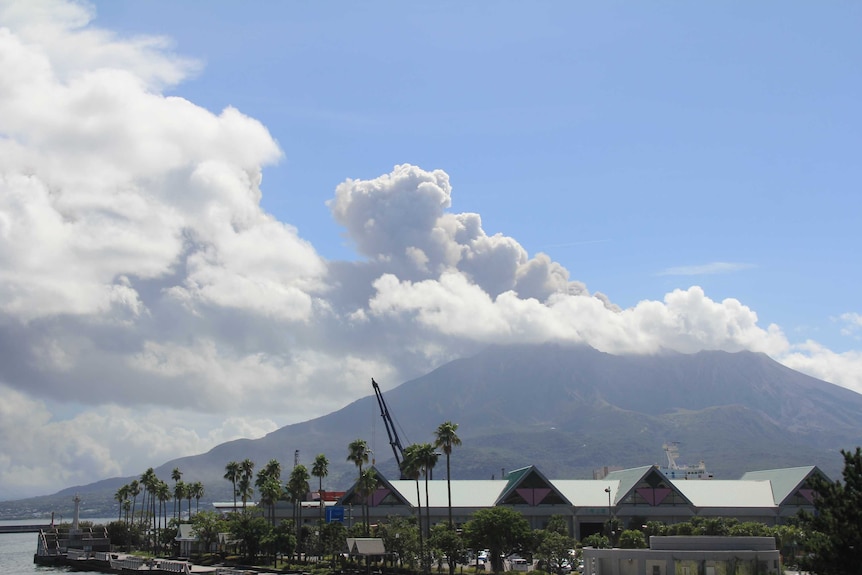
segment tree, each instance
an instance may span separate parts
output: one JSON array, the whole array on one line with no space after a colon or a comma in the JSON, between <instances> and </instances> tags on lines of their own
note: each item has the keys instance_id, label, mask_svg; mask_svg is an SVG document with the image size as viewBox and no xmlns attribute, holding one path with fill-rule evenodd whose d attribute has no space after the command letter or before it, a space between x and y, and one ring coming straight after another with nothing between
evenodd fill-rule
<instances>
[{"instance_id":1,"label":"tree","mask_svg":"<svg viewBox=\"0 0 862 575\"><path fill-rule=\"evenodd\" d=\"M205 510L201 512L197 512L191 520L192 527L194 532L198 538L201 546L204 551L208 551L218 539L219 534L227 529L227 524L218 512Z\"/></svg>"},{"instance_id":2,"label":"tree","mask_svg":"<svg viewBox=\"0 0 862 575\"><path fill-rule=\"evenodd\" d=\"M320 536L321 553L331 556L331 565L335 566L335 559L336 555L340 554L343 548L347 530L343 523L336 521L322 525Z\"/></svg>"},{"instance_id":3,"label":"tree","mask_svg":"<svg viewBox=\"0 0 862 575\"><path fill-rule=\"evenodd\" d=\"M377 478L375 470L372 467L362 472L356 484L356 490L362 498L363 504L366 510L366 519L367 517L367 512L368 502L377 485ZM365 527L365 536L369 536L369 526L366 520Z\"/></svg>"},{"instance_id":4,"label":"tree","mask_svg":"<svg viewBox=\"0 0 862 575\"><path fill-rule=\"evenodd\" d=\"M435 447L442 448L446 458L447 487L448 501L448 518L450 527L454 527L452 516L451 482L450 473L450 457L453 446L461 446L461 440L457 435L458 424L447 421L439 425L435 433ZM454 567L450 567L450 573L454 573Z\"/></svg>"},{"instance_id":5,"label":"tree","mask_svg":"<svg viewBox=\"0 0 862 575\"><path fill-rule=\"evenodd\" d=\"M175 483L174 492L175 501L179 503L176 516L177 521L179 522L181 517L182 511L182 502L186 497L186 492L188 487L184 482L180 480Z\"/></svg>"},{"instance_id":6,"label":"tree","mask_svg":"<svg viewBox=\"0 0 862 575\"><path fill-rule=\"evenodd\" d=\"M179 519L178 507L178 503L183 498L178 498L176 494L177 492L177 484L181 481L182 473L178 467L176 467L172 470L171 479L175 482L174 497L174 514L175 518Z\"/></svg>"},{"instance_id":7,"label":"tree","mask_svg":"<svg viewBox=\"0 0 862 575\"><path fill-rule=\"evenodd\" d=\"M241 541L246 559L253 562L257 556L261 546L262 541L268 536L271 528L266 520L257 513L244 510L240 512L232 514L228 520L230 531L234 538Z\"/></svg>"},{"instance_id":8,"label":"tree","mask_svg":"<svg viewBox=\"0 0 862 575\"><path fill-rule=\"evenodd\" d=\"M309 490L309 474L306 467L301 464L297 464L292 470L286 486L286 490L293 503L293 508L294 520L297 530L296 532L297 542L300 538L301 508L301 504Z\"/></svg>"},{"instance_id":9,"label":"tree","mask_svg":"<svg viewBox=\"0 0 862 575\"><path fill-rule=\"evenodd\" d=\"M160 507L160 517L164 529L167 529L167 507L166 502L171 499L171 491L169 485L164 481L159 480L156 489L156 495L158 499Z\"/></svg>"},{"instance_id":10,"label":"tree","mask_svg":"<svg viewBox=\"0 0 862 575\"><path fill-rule=\"evenodd\" d=\"M125 502L128 500L129 490L129 485L124 485L118 489L113 498L118 502L119 511L118 516L118 522L122 520L122 514Z\"/></svg>"},{"instance_id":11,"label":"tree","mask_svg":"<svg viewBox=\"0 0 862 575\"><path fill-rule=\"evenodd\" d=\"M466 549L463 539L451 525L441 523L434 526L429 537L429 547L438 551L439 560L442 561L442 557L446 556L450 575L455 572L455 566L459 563L466 563L467 560Z\"/></svg>"},{"instance_id":12,"label":"tree","mask_svg":"<svg viewBox=\"0 0 862 575\"><path fill-rule=\"evenodd\" d=\"M188 504L188 515L189 521L192 516L191 505L191 501L194 496L194 484L190 483L186 487L185 493Z\"/></svg>"},{"instance_id":13,"label":"tree","mask_svg":"<svg viewBox=\"0 0 862 575\"><path fill-rule=\"evenodd\" d=\"M528 548L531 536L529 524L520 513L505 507L494 507L478 510L464 526L463 530L465 538L472 549L489 549L491 567L494 572L499 572L503 570L502 556L508 556Z\"/></svg>"},{"instance_id":14,"label":"tree","mask_svg":"<svg viewBox=\"0 0 862 575\"><path fill-rule=\"evenodd\" d=\"M152 467L150 467L141 475L140 482L144 487L144 502L142 503L141 524L143 526L145 517L144 508L146 508L146 512L151 514L152 519L151 542L153 554L155 554L155 549L156 541L154 536L156 531L155 495L158 479Z\"/></svg>"},{"instance_id":15,"label":"tree","mask_svg":"<svg viewBox=\"0 0 862 575\"><path fill-rule=\"evenodd\" d=\"M239 463L235 461L231 461L226 465L224 478L232 483L233 501L233 511L236 512L237 485L240 475L240 468Z\"/></svg>"},{"instance_id":16,"label":"tree","mask_svg":"<svg viewBox=\"0 0 862 575\"><path fill-rule=\"evenodd\" d=\"M265 478L274 478L280 481L282 472L281 465L276 459L271 459L258 474L259 479L262 475Z\"/></svg>"},{"instance_id":17,"label":"tree","mask_svg":"<svg viewBox=\"0 0 862 575\"><path fill-rule=\"evenodd\" d=\"M271 529L270 537L267 540L272 544L272 551L274 555L289 556L293 555L297 547L297 542L294 525L292 521L281 521L278 525ZM340 539L343 545L344 539Z\"/></svg>"},{"instance_id":18,"label":"tree","mask_svg":"<svg viewBox=\"0 0 862 575\"><path fill-rule=\"evenodd\" d=\"M568 536L569 532L568 525L566 519L561 515L552 515L548 520L545 530L554 532L558 533L562 535Z\"/></svg>"},{"instance_id":19,"label":"tree","mask_svg":"<svg viewBox=\"0 0 862 575\"><path fill-rule=\"evenodd\" d=\"M361 474L363 464L368 463L370 451L368 447L367 442L363 439L356 439L348 445L348 452L347 461L354 463L358 468L359 474Z\"/></svg>"},{"instance_id":20,"label":"tree","mask_svg":"<svg viewBox=\"0 0 862 575\"><path fill-rule=\"evenodd\" d=\"M141 489L138 480L133 480L129 485L129 493L132 497L131 518L131 523L135 523L135 512L137 496L141 493Z\"/></svg>"},{"instance_id":21,"label":"tree","mask_svg":"<svg viewBox=\"0 0 862 575\"><path fill-rule=\"evenodd\" d=\"M643 531L630 529L629 530L625 530L620 534L619 541L620 548L627 549L638 549L647 548L647 543Z\"/></svg>"},{"instance_id":22,"label":"tree","mask_svg":"<svg viewBox=\"0 0 862 575\"><path fill-rule=\"evenodd\" d=\"M803 567L822 575L846 575L858 573L862 560L862 448L857 447L855 452L841 450L844 460L843 481L830 482L818 476L811 477L811 485L816 494L814 504L816 511L814 515L803 513L799 521L804 531L811 531L806 542L810 555Z\"/></svg>"},{"instance_id":23,"label":"tree","mask_svg":"<svg viewBox=\"0 0 862 575\"><path fill-rule=\"evenodd\" d=\"M240 468L239 489L239 493L243 504L243 508L245 511L247 500L253 498L254 492L252 484L253 474L255 463L247 458L238 464Z\"/></svg>"},{"instance_id":24,"label":"tree","mask_svg":"<svg viewBox=\"0 0 862 575\"><path fill-rule=\"evenodd\" d=\"M422 465L419 456L420 445L416 444L412 444L404 449L404 457L401 466L402 474L406 477L414 480L416 486L417 504L416 509L417 513L416 518L419 542L419 555L424 558L424 547L421 512L421 499L419 487L419 478L421 474Z\"/></svg>"},{"instance_id":25,"label":"tree","mask_svg":"<svg viewBox=\"0 0 862 575\"><path fill-rule=\"evenodd\" d=\"M556 530L547 529L534 532L534 536L536 539L535 552L535 556L546 564L549 571L562 574L567 563L573 559L570 553L574 546L574 539Z\"/></svg>"},{"instance_id":26,"label":"tree","mask_svg":"<svg viewBox=\"0 0 862 575\"><path fill-rule=\"evenodd\" d=\"M357 482L362 474L362 468L363 464L368 463L370 450L368 448L367 442L362 439L356 439L348 445L348 450L347 461L354 463L358 469ZM362 508L362 522L367 525L367 522L365 516L365 506L363 503Z\"/></svg>"},{"instance_id":27,"label":"tree","mask_svg":"<svg viewBox=\"0 0 862 575\"><path fill-rule=\"evenodd\" d=\"M320 518L322 522L324 519L325 507L324 492L322 486L322 479L328 475L328 460L324 454L318 454L315 458L311 471L311 475L318 478L319 482L318 494L320 510Z\"/></svg>"},{"instance_id":28,"label":"tree","mask_svg":"<svg viewBox=\"0 0 862 575\"><path fill-rule=\"evenodd\" d=\"M199 500L203 497L205 493L205 489L203 483L199 481L197 481L191 484L192 495L196 501L195 509L196 513L199 511ZM189 514L191 518L191 511Z\"/></svg>"},{"instance_id":29,"label":"tree","mask_svg":"<svg viewBox=\"0 0 862 575\"><path fill-rule=\"evenodd\" d=\"M610 548L610 541L608 537L599 533L594 533L582 539L582 543L584 547L590 547L600 549Z\"/></svg>"},{"instance_id":30,"label":"tree","mask_svg":"<svg viewBox=\"0 0 862 575\"><path fill-rule=\"evenodd\" d=\"M376 535L383 539L385 549L393 555L393 567L396 557L400 567L406 562L411 569L415 568L416 559L419 554L419 532L415 517L390 515L378 527Z\"/></svg>"},{"instance_id":31,"label":"tree","mask_svg":"<svg viewBox=\"0 0 862 575\"><path fill-rule=\"evenodd\" d=\"M438 460L439 455L435 450L434 446L429 443L419 444L417 449L416 456L420 464L423 471L425 483L425 492L426 498L425 502L426 512L426 522L425 533L430 535L430 513L429 490L429 481L430 475Z\"/></svg>"},{"instance_id":32,"label":"tree","mask_svg":"<svg viewBox=\"0 0 862 575\"><path fill-rule=\"evenodd\" d=\"M261 496L260 500L261 504L269 507L270 522L274 527L275 523L275 506L277 502L281 497L283 490L281 484L281 465L277 460L271 459L264 468L258 472L255 484Z\"/></svg>"},{"instance_id":33,"label":"tree","mask_svg":"<svg viewBox=\"0 0 862 575\"><path fill-rule=\"evenodd\" d=\"M279 479L273 477L269 477L261 484L258 487L261 497L261 504L268 506L270 524L275 525L275 505L280 498L283 492L282 486Z\"/></svg>"}]
</instances>

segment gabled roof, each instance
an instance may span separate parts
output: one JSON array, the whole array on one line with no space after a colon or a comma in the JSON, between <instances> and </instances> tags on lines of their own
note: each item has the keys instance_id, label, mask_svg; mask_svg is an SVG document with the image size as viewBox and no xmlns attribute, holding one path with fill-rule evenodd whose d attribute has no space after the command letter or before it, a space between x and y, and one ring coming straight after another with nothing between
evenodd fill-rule
<instances>
[{"instance_id":1,"label":"gabled roof","mask_svg":"<svg viewBox=\"0 0 862 575\"><path fill-rule=\"evenodd\" d=\"M613 504L617 503L627 495L635 486L639 482L655 467L651 465L642 467L613 471L609 472L607 476L600 481L610 482L615 481L618 483L616 491L612 493L612 500Z\"/></svg>"},{"instance_id":2,"label":"gabled roof","mask_svg":"<svg viewBox=\"0 0 862 575\"><path fill-rule=\"evenodd\" d=\"M636 493L639 500L644 501L654 506L661 505L670 494L675 493L672 499L679 497L684 504L692 504L691 500L677 488L673 482L655 465L610 472L604 479L599 481L617 480L619 484L613 500L614 504L618 504L630 496L634 498Z\"/></svg>"},{"instance_id":3,"label":"gabled roof","mask_svg":"<svg viewBox=\"0 0 862 575\"><path fill-rule=\"evenodd\" d=\"M178 531L175 540L178 541L195 541L198 539L192 524L185 523L181 523L178 527Z\"/></svg>"},{"instance_id":4,"label":"gabled roof","mask_svg":"<svg viewBox=\"0 0 862 575\"><path fill-rule=\"evenodd\" d=\"M543 503L550 504L560 504L573 505L570 501L562 494L554 484L550 481L534 466L529 466L510 473L507 477L507 484L495 502L495 505L504 504L525 504L531 506L536 506Z\"/></svg>"},{"instance_id":5,"label":"gabled roof","mask_svg":"<svg viewBox=\"0 0 862 575\"><path fill-rule=\"evenodd\" d=\"M608 493L604 490L609 488L611 491L611 499L614 501L619 490L619 480L553 480L553 484L559 491L574 507L583 508L607 508L608 504Z\"/></svg>"},{"instance_id":6,"label":"gabled roof","mask_svg":"<svg viewBox=\"0 0 862 575\"><path fill-rule=\"evenodd\" d=\"M385 555L386 553L382 538L356 538L348 537L347 539L348 553L355 555Z\"/></svg>"},{"instance_id":7,"label":"gabled roof","mask_svg":"<svg viewBox=\"0 0 862 575\"><path fill-rule=\"evenodd\" d=\"M769 482L765 481L723 480L693 480L675 479L670 481L678 491L695 506L699 508L758 508L771 509L775 507Z\"/></svg>"},{"instance_id":8,"label":"gabled roof","mask_svg":"<svg viewBox=\"0 0 862 575\"><path fill-rule=\"evenodd\" d=\"M788 499L799 493L809 503L813 501L813 497L809 490L804 489L806 483L813 474L827 479L821 470L815 466L799 467L756 471L744 473L740 481L768 481L771 486L774 504L781 505Z\"/></svg>"},{"instance_id":9,"label":"gabled roof","mask_svg":"<svg viewBox=\"0 0 862 575\"><path fill-rule=\"evenodd\" d=\"M482 508L494 506L499 495L508 482L504 480L451 480L452 504L453 508ZM433 480L428 482L428 496L431 507L444 508L448 506L448 496L446 480ZM412 480L394 480L389 483L410 506L415 507L419 504L416 497L416 482ZM426 496L424 480L419 481L420 500L423 508L426 504L425 496Z\"/></svg>"},{"instance_id":10,"label":"gabled roof","mask_svg":"<svg viewBox=\"0 0 862 575\"><path fill-rule=\"evenodd\" d=\"M384 503L406 505L411 505L408 499L404 497L402 493L374 467L371 468L375 470L375 476L377 480L377 486L370 496L369 505L375 507ZM356 492L356 482L340 498L338 504L343 505L353 503L354 497L358 498L360 496ZM319 505L318 501L313 504Z\"/></svg>"}]
</instances>

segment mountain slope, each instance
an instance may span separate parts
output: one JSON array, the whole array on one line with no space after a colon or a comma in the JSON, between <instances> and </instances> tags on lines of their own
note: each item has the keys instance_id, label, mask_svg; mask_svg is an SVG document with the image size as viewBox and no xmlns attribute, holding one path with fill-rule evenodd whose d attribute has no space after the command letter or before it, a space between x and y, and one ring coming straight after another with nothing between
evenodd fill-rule
<instances>
[{"instance_id":1,"label":"mountain slope","mask_svg":"<svg viewBox=\"0 0 862 575\"><path fill-rule=\"evenodd\" d=\"M837 451L857 445L862 437L862 395L788 369L762 354L707 351L694 354L667 353L651 356L613 356L585 346L521 345L491 347L473 357L457 360L383 393L404 443L432 441L434 428L446 419L458 423L463 445L452 453L452 475L457 478L487 478L524 465L535 464L549 477L591 478L591 470L604 465L635 466L663 462L662 442L681 441L683 461L704 459L718 478L738 478L744 471L787 466L817 465L832 477L839 477L842 459ZM318 452L328 455L331 472L324 485L332 490L350 485L356 470L346 460L348 442L364 437L375 451L376 464L386 476L395 477L397 472L374 395L369 395L325 416L283 427L257 440L239 440L219 445L206 453L173 460L156 469L158 477L167 478L174 467L180 467L187 481L204 481L207 500L231 500L230 485L223 477L226 463L250 458L260 467L275 457L289 470L296 450L307 467ZM107 502L123 480L115 479L72 489Z\"/></svg>"}]
</instances>

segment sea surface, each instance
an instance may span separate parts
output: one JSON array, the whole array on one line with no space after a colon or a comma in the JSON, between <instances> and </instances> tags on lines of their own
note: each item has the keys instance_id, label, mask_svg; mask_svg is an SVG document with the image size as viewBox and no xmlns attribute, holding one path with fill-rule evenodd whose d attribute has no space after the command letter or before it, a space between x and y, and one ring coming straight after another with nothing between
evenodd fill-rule
<instances>
[{"instance_id":1,"label":"sea surface","mask_svg":"<svg viewBox=\"0 0 862 575\"><path fill-rule=\"evenodd\" d=\"M65 569L39 566L34 564L33 559L37 546L38 535L34 533L16 533L10 534L0 533L0 575L49 575L69 572ZM18 520L0 521L0 525L44 524L50 520L42 519L38 520ZM85 571L87 572L75 572L81 575L103 575L98 572ZM103 519L81 519L103 524L107 521Z\"/></svg>"}]
</instances>

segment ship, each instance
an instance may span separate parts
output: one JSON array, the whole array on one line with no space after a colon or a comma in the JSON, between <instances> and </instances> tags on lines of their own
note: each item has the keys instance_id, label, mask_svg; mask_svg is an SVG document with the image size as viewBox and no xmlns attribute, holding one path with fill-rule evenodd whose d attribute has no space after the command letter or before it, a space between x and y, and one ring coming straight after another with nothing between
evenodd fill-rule
<instances>
[{"instance_id":1,"label":"ship","mask_svg":"<svg viewBox=\"0 0 862 575\"><path fill-rule=\"evenodd\" d=\"M658 466L661 472L670 479L699 480L708 480L713 479L713 474L707 471L705 462L702 459L697 465L689 465L676 463L679 456L679 442L669 442L662 445L667 459L667 466Z\"/></svg>"}]
</instances>

